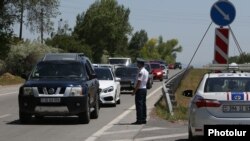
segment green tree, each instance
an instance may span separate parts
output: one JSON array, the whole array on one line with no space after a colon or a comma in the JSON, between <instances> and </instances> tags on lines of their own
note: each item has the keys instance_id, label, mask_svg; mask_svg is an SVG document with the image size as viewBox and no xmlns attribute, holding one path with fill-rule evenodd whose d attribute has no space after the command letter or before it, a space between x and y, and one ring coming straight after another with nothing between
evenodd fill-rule
<instances>
[{"instance_id":1,"label":"green tree","mask_svg":"<svg viewBox=\"0 0 250 141\"><path fill-rule=\"evenodd\" d=\"M45 42L45 43L50 46L52 46L56 48L59 48L65 51L66 52L79 53L83 53L89 57L91 60L91 50L89 46L80 41L75 39L74 37L70 35L64 34L60 35L58 34L53 37L54 38L48 39Z\"/></svg>"},{"instance_id":2,"label":"green tree","mask_svg":"<svg viewBox=\"0 0 250 141\"><path fill-rule=\"evenodd\" d=\"M147 41L147 42L141 50L140 52L141 56L139 56L147 60L157 60L161 57L160 56L157 50L157 39L151 39Z\"/></svg>"},{"instance_id":3,"label":"green tree","mask_svg":"<svg viewBox=\"0 0 250 141\"><path fill-rule=\"evenodd\" d=\"M160 35L158 42L159 40L158 45L158 47L157 47L159 55L160 55L160 59L163 60L164 60L169 63L175 63L177 55L177 53L183 52L182 51L182 46L178 45L178 40L176 39L172 39L165 42L164 42L162 37Z\"/></svg>"},{"instance_id":4,"label":"green tree","mask_svg":"<svg viewBox=\"0 0 250 141\"><path fill-rule=\"evenodd\" d=\"M51 33L53 30L53 24L52 18L55 18L59 13L58 9L60 2L59 4L59 0L28 0L27 4L26 2L27 12L27 20L26 25L30 30L32 32L36 32L40 33L41 41L42 44L44 40L44 33Z\"/></svg>"},{"instance_id":5,"label":"green tree","mask_svg":"<svg viewBox=\"0 0 250 141\"><path fill-rule=\"evenodd\" d=\"M129 46L130 55L132 58L134 62L137 57L141 57L140 55L140 51L146 43L148 40L147 32L144 30L140 30L139 32L137 31L132 37L130 41Z\"/></svg>"},{"instance_id":6,"label":"green tree","mask_svg":"<svg viewBox=\"0 0 250 141\"><path fill-rule=\"evenodd\" d=\"M118 49L123 49L127 47L128 38L127 36L131 33L132 29L129 23L129 18L130 10L125 8L119 5L116 0L98 0L90 6L90 8L86 11L87 12L77 16L77 20L75 28L73 33L78 39L83 40L91 47L92 51L92 55L95 63L101 62L101 58L105 49L106 49L110 56L115 56L115 53L119 53Z\"/></svg>"},{"instance_id":7,"label":"green tree","mask_svg":"<svg viewBox=\"0 0 250 141\"><path fill-rule=\"evenodd\" d=\"M232 62L236 63L241 64L247 63L250 63L250 53L246 53L244 52L238 56L235 56L229 57L229 63L234 63Z\"/></svg>"},{"instance_id":8,"label":"green tree","mask_svg":"<svg viewBox=\"0 0 250 141\"><path fill-rule=\"evenodd\" d=\"M16 1L12 0L0 0L0 59L4 59L9 51L9 46L11 39L12 35L13 37L13 33L12 26L13 24L16 19L16 14L15 8L13 4Z\"/></svg>"}]
</instances>

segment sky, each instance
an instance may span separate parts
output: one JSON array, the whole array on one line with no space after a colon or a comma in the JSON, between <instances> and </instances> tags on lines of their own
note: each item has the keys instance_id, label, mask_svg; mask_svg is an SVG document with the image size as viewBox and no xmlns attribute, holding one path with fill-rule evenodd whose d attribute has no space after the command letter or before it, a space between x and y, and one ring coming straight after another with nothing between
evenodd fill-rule
<instances>
[{"instance_id":1,"label":"sky","mask_svg":"<svg viewBox=\"0 0 250 141\"><path fill-rule=\"evenodd\" d=\"M191 64L191 65L199 67L211 63L214 59L215 29L219 27L212 20L210 14L212 7L218 0L118 0L118 4L130 9L129 21L133 29L133 33L142 29L146 31L149 39L162 36L164 41L174 39L178 40L183 49L181 53L177 53L177 57L176 61L178 61L185 65L188 65L197 48L199 48ZM232 3L236 10L236 16L234 20L230 25L231 28L243 52L250 53L250 36L247 34L250 34L250 0L228 0ZM71 28L75 27L76 15L86 11L93 2L94 4L95 0L61 0L59 9L61 13L56 19L52 19L55 21L55 28L57 30L59 18L67 21ZM231 34L229 34L229 57L239 55L239 52ZM22 35L26 39L35 39L40 35L31 33L25 28ZM15 32L18 36L18 26L15 26ZM228 26L224 27L228 29ZM212 22L212 25L209 27ZM206 35L206 31L208 31ZM202 39L204 35L204 39Z\"/></svg>"}]
</instances>

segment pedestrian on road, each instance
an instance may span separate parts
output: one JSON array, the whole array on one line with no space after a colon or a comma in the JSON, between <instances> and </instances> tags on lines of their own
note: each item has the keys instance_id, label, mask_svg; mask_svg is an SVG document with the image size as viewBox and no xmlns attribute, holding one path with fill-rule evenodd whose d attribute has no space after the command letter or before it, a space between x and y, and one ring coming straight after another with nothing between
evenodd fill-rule
<instances>
[{"instance_id":1,"label":"pedestrian on road","mask_svg":"<svg viewBox=\"0 0 250 141\"><path fill-rule=\"evenodd\" d=\"M142 59L137 59L137 66L139 69L137 76L136 83L134 84L136 84L134 89L132 95L135 95L135 99L136 113L136 122L132 123L133 124L146 124L147 112L146 102L147 90L146 84L147 84L149 74L147 70L144 67L144 60Z\"/></svg>"}]
</instances>

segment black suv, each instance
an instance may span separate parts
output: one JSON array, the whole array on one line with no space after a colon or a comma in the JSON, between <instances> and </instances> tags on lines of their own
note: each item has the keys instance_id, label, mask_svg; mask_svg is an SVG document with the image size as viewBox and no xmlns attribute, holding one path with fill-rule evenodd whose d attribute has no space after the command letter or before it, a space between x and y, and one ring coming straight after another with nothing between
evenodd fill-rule
<instances>
[{"instance_id":1,"label":"black suv","mask_svg":"<svg viewBox=\"0 0 250 141\"><path fill-rule=\"evenodd\" d=\"M182 64L180 62L176 62L174 65L174 69L178 69L176 68L181 69L182 69Z\"/></svg>"},{"instance_id":2,"label":"black suv","mask_svg":"<svg viewBox=\"0 0 250 141\"><path fill-rule=\"evenodd\" d=\"M20 87L19 92L18 100L19 104L19 117L21 123L26 123L30 121L33 115L37 118L40 119L45 116L69 116L78 115L80 123L89 123L90 118L98 118L99 112L99 82L96 77L96 74L93 68L91 61L87 57L82 54L74 53L53 53L49 54L46 54L44 58L35 66L30 75L26 77L26 82Z\"/></svg>"}]
</instances>

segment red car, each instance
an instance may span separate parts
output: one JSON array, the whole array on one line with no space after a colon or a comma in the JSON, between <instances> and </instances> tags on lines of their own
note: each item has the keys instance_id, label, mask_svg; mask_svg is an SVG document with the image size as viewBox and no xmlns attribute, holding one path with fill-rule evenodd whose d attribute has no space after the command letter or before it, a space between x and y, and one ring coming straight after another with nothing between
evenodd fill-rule
<instances>
[{"instance_id":1,"label":"red car","mask_svg":"<svg viewBox=\"0 0 250 141\"><path fill-rule=\"evenodd\" d=\"M153 78L158 80L162 81L164 77L163 75L163 71L162 71L160 63L151 63L150 61L150 65L152 69Z\"/></svg>"},{"instance_id":2,"label":"red car","mask_svg":"<svg viewBox=\"0 0 250 141\"><path fill-rule=\"evenodd\" d=\"M168 64L168 69L174 69L175 67L175 65L173 64Z\"/></svg>"}]
</instances>

